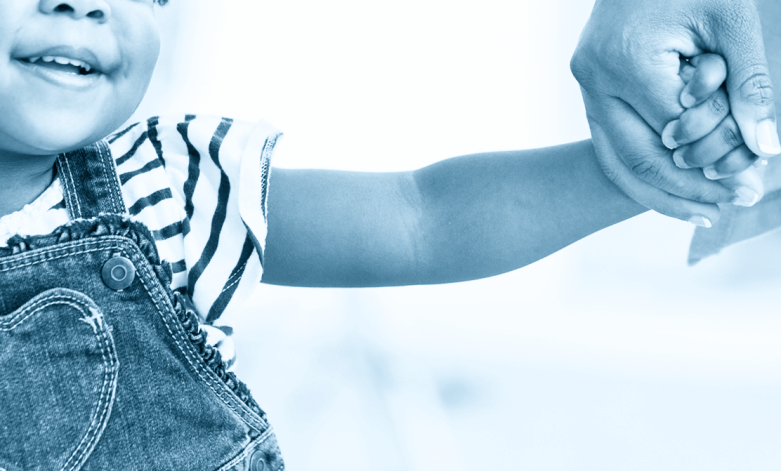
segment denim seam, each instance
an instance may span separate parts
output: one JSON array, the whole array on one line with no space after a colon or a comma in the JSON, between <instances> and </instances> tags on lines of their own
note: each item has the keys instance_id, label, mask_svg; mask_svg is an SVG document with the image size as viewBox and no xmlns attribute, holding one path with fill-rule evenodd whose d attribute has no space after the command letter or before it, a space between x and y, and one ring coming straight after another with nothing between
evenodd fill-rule
<instances>
[{"instance_id":1,"label":"denim seam","mask_svg":"<svg viewBox=\"0 0 781 471\"><path fill-rule=\"evenodd\" d=\"M75 203L70 206L71 210L71 214L74 219L82 217L81 207L78 198L78 192L75 191L75 185L73 175L71 171L69 162L65 157L60 159L61 165L65 165L69 178L64 192L67 196L69 202Z\"/></svg>"},{"instance_id":2,"label":"denim seam","mask_svg":"<svg viewBox=\"0 0 781 471\"><path fill-rule=\"evenodd\" d=\"M270 425L267 430L258 438L252 441L237 455L227 463L220 467L217 471L228 471L246 458L249 454L261 445L273 435L273 430ZM284 466L278 470L279 471L284 471Z\"/></svg>"},{"instance_id":3,"label":"denim seam","mask_svg":"<svg viewBox=\"0 0 781 471\"><path fill-rule=\"evenodd\" d=\"M18 313L13 318L0 320L0 331L11 331L17 327L45 306L39 306L49 300L62 297L62 294L56 294L41 299ZM80 309L77 305L65 302L61 304L66 304L77 309ZM13 324L10 328L6 326ZM17 322L20 317L22 319Z\"/></svg>"},{"instance_id":4,"label":"denim seam","mask_svg":"<svg viewBox=\"0 0 781 471\"><path fill-rule=\"evenodd\" d=\"M201 364L195 365L172 330L164 312L166 312L155 295L165 298L170 309L175 299L175 293L166 292L163 288L166 280L170 285L170 279L162 280L165 274L157 272L158 266L163 269L164 265L153 265L158 262L154 246L142 242L152 240L145 227L119 215L110 217L119 221L108 224L109 231L113 224L129 224L123 229L135 232L138 242L124 233L99 234L98 238L76 238L58 243L54 240L48 242L51 248L37 247L35 243L38 239L45 240L51 236L38 236L9 241L9 245L18 246L22 251L8 255L12 257L30 250L40 250L49 256L25 264L10 266L0 258L1 272L32 265L77 254L108 250L119 251L126 255L130 253L134 254L141 273L156 281L151 287L143 276L139 277L178 347L198 376L215 394L230 409L253 430L261 433L269 426L261 409L255 403L245 385L233 376L223 377L218 374L219 365L211 366L204 355L214 355L218 352L200 352L196 350L195 340L188 338L189 333L184 330L186 319L179 319L177 311L173 309L175 320L174 325L178 326L179 332L191 349L189 353L203 361L202 368L212 372L220 384L218 388L214 387L215 378L208 374L204 378L204 372L198 369ZM87 237L96 230L92 225L98 223L97 230L102 223L83 219L71 222L63 231L62 236L71 237L69 229L73 230L77 237ZM72 244L65 247L66 254L51 255L63 250L63 244ZM149 260L142 249L151 251ZM255 411L247 401L251 401L259 411ZM101 245L97 248L86 249L91 245ZM200 334L196 320L196 334ZM112 244L106 243L107 238Z\"/></svg>"},{"instance_id":5,"label":"denim seam","mask_svg":"<svg viewBox=\"0 0 781 471\"><path fill-rule=\"evenodd\" d=\"M256 413L250 409L239 400L248 410L243 413L235 408L232 399L235 399L232 395L225 399L225 392L221 391L214 387L213 383L213 379L203 375L198 366L194 364L182 345L179 338L183 333L183 329L181 325L178 326L179 334L174 333L169 322L163 314L163 309L175 315L173 308L169 301L166 306L161 306L156 295L167 298L164 293L156 293L160 288L155 284L151 287L147 285L144 274L150 276L146 272L151 270L146 263L138 267L138 271L143 274L139 278L156 306L163 321L177 346L184 355L190 365L201 380L244 422L250 427L258 432L264 432L263 427L259 428L244 417L247 411L251 417ZM260 423L268 428L268 424L259 417ZM221 389L228 386L224 382L220 382ZM192 343L186 342L190 349L193 349ZM195 356L200 356L196 354L198 353L191 350L190 353ZM150 292L150 287L155 293Z\"/></svg>"},{"instance_id":6,"label":"denim seam","mask_svg":"<svg viewBox=\"0 0 781 471\"><path fill-rule=\"evenodd\" d=\"M73 299L67 297L62 294L55 294L41 299L35 303L27 307L11 319L0 321L0 331L11 331L20 325L45 306L41 306L39 305L45 302L56 298ZM84 312L79 305L63 301L58 304L65 304L80 310L83 314ZM14 324L12 327L6 328L5 326L9 325ZM34 311L28 311L34 307L37 307ZM21 317L23 318L17 322L17 321Z\"/></svg>"},{"instance_id":7,"label":"denim seam","mask_svg":"<svg viewBox=\"0 0 781 471\"><path fill-rule=\"evenodd\" d=\"M115 169L109 167L108 161L114 162L113 158L111 155L110 148L101 141L98 141L97 148L100 155L105 177L109 187L110 193L110 197L113 207L115 213L122 214L126 212L126 210L121 192L118 188L117 173ZM108 152L108 158L105 158L104 151L104 147Z\"/></svg>"},{"instance_id":8,"label":"denim seam","mask_svg":"<svg viewBox=\"0 0 781 471\"><path fill-rule=\"evenodd\" d=\"M0 272L2 272L30 266L37 264L59 259L67 257L72 255L85 253L89 253L109 249L113 247L108 246L107 247L97 248L78 252L74 253L68 253L49 258L38 260L24 264L20 265L15 265L10 267L4 268L0 268ZM114 246L113 249L119 249L119 246Z\"/></svg>"},{"instance_id":9,"label":"denim seam","mask_svg":"<svg viewBox=\"0 0 781 471\"><path fill-rule=\"evenodd\" d=\"M99 400L98 405L101 410L100 415L96 414L91 423L87 433L83 438L76 449L61 470L67 471L68 463L71 461L90 433L94 435L84 447L76 460L73 464L70 469L75 470L82 466L91 453L106 426L107 422L104 418L107 414L110 415L113 403L113 397L116 391L116 382L118 375L118 360L116 357L116 352L110 357L111 363L106 361L106 348L110 351L113 343L110 339L108 329L108 325L105 324L105 320L102 316L100 321L103 325L100 336L103 343L101 343L101 352L106 370Z\"/></svg>"},{"instance_id":10,"label":"denim seam","mask_svg":"<svg viewBox=\"0 0 781 471\"><path fill-rule=\"evenodd\" d=\"M101 321L104 325L99 334L96 328L94 331L99 340L104 368L103 382L98 400L90 423L81 440L61 469L65 471L69 468L69 464L78 453L78 458L70 467L73 471L82 464L88 455L93 450L107 423L103 418L110 412L113 401L112 397L115 393L117 376L117 363L116 352L112 352L113 343L108 332L108 328L101 316ZM9 328L0 328L3 331L9 331L17 327L37 313L46 307L56 304L62 304L70 306L79 311L84 315L88 314L84 309L84 305L78 299L59 293L41 299L27 307L12 319L2 322L2 324L9 324L16 321L20 316L24 317ZM59 300L56 302L47 302L55 299ZM107 358L106 351L110 353Z\"/></svg>"}]
</instances>

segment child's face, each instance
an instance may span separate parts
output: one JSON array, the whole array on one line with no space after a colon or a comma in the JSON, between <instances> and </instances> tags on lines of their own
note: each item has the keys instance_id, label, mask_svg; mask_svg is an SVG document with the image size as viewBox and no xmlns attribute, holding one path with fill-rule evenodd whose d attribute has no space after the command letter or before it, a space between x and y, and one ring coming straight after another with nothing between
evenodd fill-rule
<instances>
[{"instance_id":1,"label":"child's face","mask_svg":"<svg viewBox=\"0 0 781 471\"><path fill-rule=\"evenodd\" d=\"M0 154L50 155L78 148L96 141L113 131L129 118L142 99L151 78L159 52L160 40L153 8L153 0L0 0Z\"/></svg>"}]
</instances>

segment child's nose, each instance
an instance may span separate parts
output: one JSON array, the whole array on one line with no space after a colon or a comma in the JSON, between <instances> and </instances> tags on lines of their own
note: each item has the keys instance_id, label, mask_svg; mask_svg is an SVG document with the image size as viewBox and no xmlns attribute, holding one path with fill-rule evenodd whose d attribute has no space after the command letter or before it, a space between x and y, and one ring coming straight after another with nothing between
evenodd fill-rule
<instances>
[{"instance_id":1,"label":"child's nose","mask_svg":"<svg viewBox=\"0 0 781 471\"><path fill-rule=\"evenodd\" d=\"M111 8L105 0L39 0L39 10L45 14L66 15L76 19L89 18L94 19L102 23L108 20L111 15Z\"/></svg>"}]
</instances>

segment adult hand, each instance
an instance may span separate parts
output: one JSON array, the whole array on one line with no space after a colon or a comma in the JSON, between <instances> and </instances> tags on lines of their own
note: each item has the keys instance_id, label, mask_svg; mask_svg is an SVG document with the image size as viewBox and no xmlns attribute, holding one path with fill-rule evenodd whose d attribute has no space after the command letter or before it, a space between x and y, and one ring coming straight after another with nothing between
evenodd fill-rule
<instances>
[{"instance_id":1,"label":"adult hand","mask_svg":"<svg viewBox=\"0 0 781 471\"><path fill-rule=\"evenodd\" d=\"M728 72L727 91L732 115L748 148L764 158L781 152L776 128L773 90L768 71L759 16L753 0L597 0L571 63L571 69L581 86L595 148L606 175L628 194L642 204L661 213L706 226L718 219L719 209L714 203L734 201L736 191L706 178L700 169L678 169L673 162L672 151L662 144L661 134L666 124L678 118L686 108L695 106L708 99L687 87L679 74L681 57L692 57L709 51L725 58Z\"/></svg>"}]
</instances>

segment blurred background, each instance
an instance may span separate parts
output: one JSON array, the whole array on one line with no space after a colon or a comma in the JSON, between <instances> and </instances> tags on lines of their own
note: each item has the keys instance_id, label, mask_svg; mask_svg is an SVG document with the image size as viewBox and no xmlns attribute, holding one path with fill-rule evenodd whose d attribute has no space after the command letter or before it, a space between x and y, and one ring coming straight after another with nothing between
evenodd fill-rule
<instances>
[{"instance_id":1,"label":"blurred background","mask_svg":"<svg viewBox=\"0 0 781 471\"><path fill-rule=\"evenodd\" d=\"M773 233L732 248L691 268L685 262L693 226L653 214L646 214L599 233L517 272L474 282L440 286L350 290L285 288L261 285L249 303L229 315L238 352L238 372L273 421L289 470L464 470L471 469L578 470L779 470L781 457L781 235ZM476 152L549 146L589 138L588 128L578 88L567 65L594 2L574 0L505 1L397 0L393 2L288 0L173 0L158 12L165 45L154 81L135 119L163 113L207 113L254 121L264 118L286 133L274 162L276 166L382 171L414 169L448 157Z\"/></svg>"}]
</instances>

